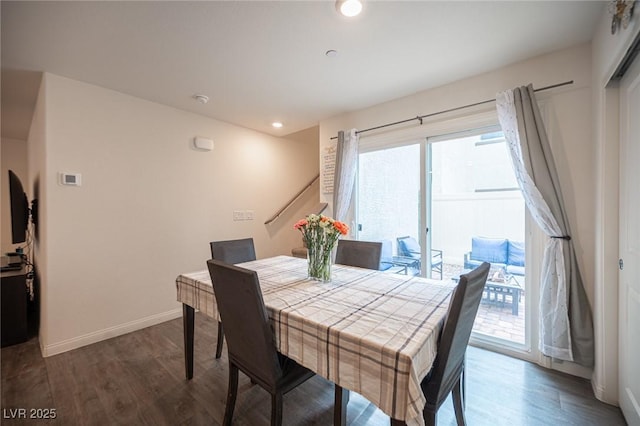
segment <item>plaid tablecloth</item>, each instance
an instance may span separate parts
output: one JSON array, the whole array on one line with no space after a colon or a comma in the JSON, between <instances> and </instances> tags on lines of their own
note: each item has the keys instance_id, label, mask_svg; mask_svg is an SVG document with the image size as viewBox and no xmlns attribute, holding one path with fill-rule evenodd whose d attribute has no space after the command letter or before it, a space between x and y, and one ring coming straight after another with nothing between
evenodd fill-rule
<instances>
[{"instance_id":1,"label":"plaid tablecloth","mask_svg":"<svg viewBox=\"0 0 640 426\"><path fill-rule=\"evenodd\" d=\"M455 283L445 282L339 265L332 265L332 282L324 283L308 280L306 260L284 255L245 263L238 265L257 272L270 318L273 322L277 347L280 351L321 376L349 390L357 392L372 402L388 415L411 424L423 424L422 412L425 402L419 383L432 366L436 352L437 338ZM178 301L198 309L206 315L217 318L218 314L208 270L179 275L176 280Z\"/></svg>"}]
</instances>

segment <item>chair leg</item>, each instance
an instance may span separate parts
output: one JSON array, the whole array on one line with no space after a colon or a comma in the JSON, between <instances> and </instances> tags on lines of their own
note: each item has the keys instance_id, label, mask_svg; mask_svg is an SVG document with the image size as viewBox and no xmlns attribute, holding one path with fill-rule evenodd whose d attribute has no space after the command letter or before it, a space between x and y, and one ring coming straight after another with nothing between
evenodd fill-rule
<instances>
[{"instance_id":1,"label":"chair leg","mask_svg":"<svg viewBox=\"0 0 640 426\"><path fill-rule=\"evenodd\" d=\"M237 395L238 385L238 378L239 372L238 367L231 363L229 363L229 379L227 399L224 418L223 423L224 426L231 426L234 409Z\"/></svg>"},{"instance_id":2,"label":"chair leg","mask_svg":"<svg viewBox=\"0 0 640 426\"><path fill-rule=\"evenodd\" d=\"M425 426L436 426L437 422L437 411L432 411L426 409L426 407L423 411L423 417L425 424Z\"/></svg>"},{"instance_id":3,"label":"chair leg","mask_svg":"<svg viewBox=\"0 0 640 426\"><path fill-rule=\"evenodd\" d=\"M271 426L282 426L283 397L282 392L277 392L274 394L272 394L272 403L271 422Z\"/></svg>"},{"instance_id":4,"label":"chair leg","mask_svg":"<svg viewBox=\"0 0 640 426\"><path fill-rule=\"evenodd\" d=\"M224 334L222 323L223 322L219 321L218 322L217 344L215 358L218 359L221 357L222 353L223 346Z\"/></svg>"},{"instance_id":5,"label":"chair leg","mask_svg":"<svg viewBox=\"0 0 640 426\"><path fill-rule=\"evenodd\" d=\"M464 404L462 392L463 385L462 384L463 379L460 377L454 386L452 390L452 397L457 424L459 426L465 426L466 422L464 414Z\"/></svg>"},{"instance_id":6,"label":"chair leg","mask_svg":"<svg viewBox=\"0 0 640 426\"><path fill-rule=\"evenodd\" d=\"M466 408L466 374L465 370L466 358L466 351L464 356L463 361L461 373L461 400L463 412Z\"/></svg>"}]
</instances>

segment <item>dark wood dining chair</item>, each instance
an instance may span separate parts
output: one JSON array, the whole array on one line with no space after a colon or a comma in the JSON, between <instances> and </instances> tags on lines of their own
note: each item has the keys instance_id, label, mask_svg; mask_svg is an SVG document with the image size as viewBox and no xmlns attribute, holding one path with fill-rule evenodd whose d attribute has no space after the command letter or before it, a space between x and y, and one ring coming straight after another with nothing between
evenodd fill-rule
<instances>
[{"instance_id":1,"label":"dark wood dining chair","mask_svg":"<svg viewBox=\"0 0 640 426\"><path fill-rule=\"evenodd\" d=\"M375 242L351 240L338 240L335 263L345 265L377 270L381 269L382 251L383 242Z\"/></svg>"},{"instance_id":2,"label":"dark wood dining chair","mask_svg":"<svg viewBox=\"0 0 640 426\"><path fill-rule=\"evenodd\" d=\"M375 242L351 240L338 240L335 263L345 265L377 270L383 269L382 260L383 242ZM346 406L349 399L349 391L336 384L334 388L335 393L334 397L335 401L334 410L334 425L342 425L346 424Z\"/></svg>"},{"instance_id":3,"label":"dark wood dining chair","mask_svg":"<svg viewBox=\"0 0 640 426\"><path fill-rule=\"evenodd\" d=\"M256 260L255 248L253 238L245 238L243 239L216 241L210 242L211 253L213 259L219 260L229 264L236 264ZM218 321L218 333L215 359L221 358L224 339L224 329L221 321Z\"/></svg>"},{"instance_id":4,"label":"dark wood dining chair","mask_svg":"<svg viewBox=\"0 0 640 426\"><path fill-rule=\"evenodd\" d=\"M490 264L484 261L480 266L468 273L460 276L459 282L453 294L439 339L437 354L432 369L421 383L421 387L427 402L423 411L423 415L426 426L435 426L437 411L451 392L458 426L466 425L464 414L464 363L466 350L490 268Z\"/></svg>"},{"instance_id":5,"label":"dark wood dining chair","mask_svg":"<svg viewBox=\"0 0 640 426\"><path fill-rule=\"evenodd\" d=\"M213 241L210 243L212 259L220 260L226 263L233 264L241 263L256 260L255 248L253 238L243 238L245 239L240 239L220 241Z\"/></svg>"},{"instance_id":6,"label":"dark wood dining chair","mask_svg":"<svg viewBox=\"0 0 640 426\"><path fill-rule=\"evenodd\" d=\"M238 389L238 372L242 371L254 382L269 392L272 400L271 426L279 426L282 422L283 395L313 376L312 372L276 350L274 337L263 298L256 272L211 259L207 263L212 281L218 308L225 327L229 360L229 384L223 425L227 426L231 425Z\"/></svg>"}]
</instances>

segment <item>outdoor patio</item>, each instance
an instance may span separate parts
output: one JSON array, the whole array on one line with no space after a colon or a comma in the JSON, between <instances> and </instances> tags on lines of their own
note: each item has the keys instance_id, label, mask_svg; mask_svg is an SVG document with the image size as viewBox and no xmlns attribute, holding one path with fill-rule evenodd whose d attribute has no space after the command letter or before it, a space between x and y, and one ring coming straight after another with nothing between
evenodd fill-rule
<instances>
[{"instance_id":1,"label":"outdoor patio","mask_svg":"<svg viewBox=\"0 0 640 426\"><path fill-rule=\"evenodd\" d=\"M520 297L518 316L512 315L512 310L510 306L499 306L482 302L475 321L473 330L476 332L518 343L525 344L524 327L524 295Z\"/></svg>"},{"instance_id":2,"label":"outdoor patio","mask_svg":"<svg viewBox=\"0 0 640 426\"><path fill-rule=\"evenodd\" d=\"M517 343L525 344L525 327L524 323L525 313L525 304L524 277L518 277L518 283L521 288L519 300L517 308L517 315L514 315L514 308L512 305L512 296L509 295L505 296L500 295L496 301L493 296L490 300L486 300L486 293L480 305L473 329L475 332ZM463 270L463 265L449 264L443 263L443 280L458 278ZM418 273L410 268L408 273ZM438 273L433 278L439 278Z\"/></svg>"},{"instance_id":3,"label":"outdoor patio","mask_svg":"<svg viewBox=\"0 0 640 426\"><path fill-rule=\"evenodd\" d=\"M521 344L525 343L524 327L525 309L524 277L518 277L517 281L521 289L517 310L517 315L514 315L514 309L512 305L512 296L500 296L496 301L492 296L491 300L482 299L474 325L473 331L475 332ZM463 270L463 265L449 264L445 263L443 266L443 279L448 279L457 278Z\"/></svg>"}]
</instances>

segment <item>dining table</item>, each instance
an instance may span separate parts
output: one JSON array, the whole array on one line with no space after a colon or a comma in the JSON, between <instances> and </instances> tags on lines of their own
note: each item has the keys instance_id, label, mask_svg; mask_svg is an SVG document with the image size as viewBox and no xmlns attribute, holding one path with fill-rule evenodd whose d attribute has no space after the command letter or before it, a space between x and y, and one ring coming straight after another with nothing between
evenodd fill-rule
<instances>
[{"instance_id":1,"label":"dining table","mask_svg":"<svg viewBox=\"0 0 640 426\"><path fill-rule=\"evenodd\" d=\"M306 259L281 255L238 264L237 266L256 271L274 333L275 344L278 351L326 379L336 384L336 409L333 424L345 424L349 391L357 392L377 406L391 418L391 424L423 425L422 409L426 403L420 384L431 368L436 357L438 338L456 283L450 280L444 281L334 264L330 282L321 282L309 278ZM181 274L176 279L177 300L183 304L183 317L185 352L185 371L187 379L193 378L194 318L196 310L212 318L219 319L211 278L207 269Z\"/></svg>"}]
</instances>

